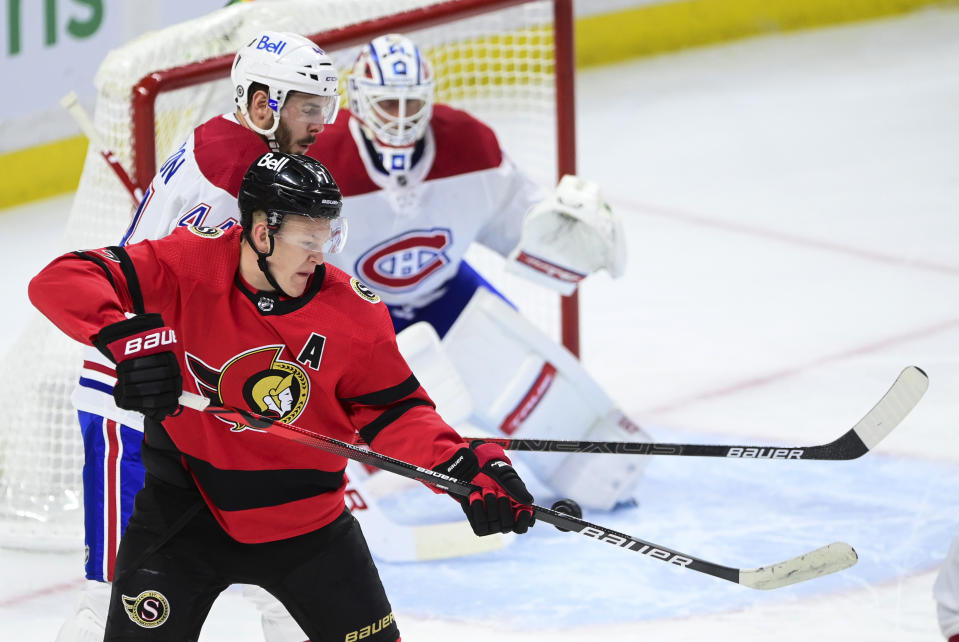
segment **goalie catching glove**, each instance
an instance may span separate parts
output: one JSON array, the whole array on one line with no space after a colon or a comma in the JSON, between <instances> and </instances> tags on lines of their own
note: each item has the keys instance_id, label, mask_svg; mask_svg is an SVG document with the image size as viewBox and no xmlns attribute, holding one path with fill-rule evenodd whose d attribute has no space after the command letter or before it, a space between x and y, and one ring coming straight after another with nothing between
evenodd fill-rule
<instances>
[{"instance_id":1,"label":"goalie catching glove","mask_svg":"<svg viewBox=\"0 0 959 642\"><path fill-rule=\"evenodd\" d=\"M173 330L165 325L160 314L143 314L103 327L97 335L95 345L101 352L116 363L117 382L114 388L114 399L119 408L140 412L152 419L160 422L179 408L178 398L182 391L182 377L175 353L176 338Z\"/></svg>"},{"instance_id":2,"label":"goalie catching glove","mask_svg":"<svg viewBox=\"0 0 959 642\"><path fill-rule=\"evenodd\" d=\"M478 440L472 442L469 448L460 448L449 460L435 467L436 471L479 486L481 491L471 493L468 498L455 497L460 503L475 534L479 536L508 532L525 533L533 523L533 515L530 506L534 499L512 466L510 461L500 446Z\"/></svg>"},{"instance_id":3,"label":"goalie catching glove","mask_svg":"<svg viewBox=\"0 0 959 642\"><path fill-rule=\"evenodd\" d=\"M604 267L612 277L619 277L624 273L626 258L624 235L621 223L603 200L597 183L566 174L551 196L531 208L524 219L520 244L510 253L508 267L512 271L566 295L571 294L580 280Z\"/></svg>"}]
</instances>

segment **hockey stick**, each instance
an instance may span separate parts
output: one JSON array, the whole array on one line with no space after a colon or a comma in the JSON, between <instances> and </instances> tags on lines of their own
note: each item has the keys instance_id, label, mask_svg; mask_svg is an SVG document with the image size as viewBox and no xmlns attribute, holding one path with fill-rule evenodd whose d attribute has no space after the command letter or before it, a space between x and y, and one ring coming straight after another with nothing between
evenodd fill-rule
<instances>
[{"instance_id":1,"label":"hockey stick","mask_svg":"<svg viewBox=\"0 0 959 642\"><path fill-rule=\"evenodd\" d=\"M756 459L848 460L860 457L871 450L899 424L921 399L928 387L928 376L918 367L911 366L904 369L891 387L879 401L854 427L832 442L822 445L803 447L686 444L641 442L558 440L524 438L464 437L467 441L478 439L497 444L506 450L540 452L626 454L641 455L659 455Z\"/></svg>"},{"instance_id":2,"label":"hockey stick","mask_svg":"<svg viewBox=\"0 0 959 642\"><path fill-rule=\"evenodd\" d=\"M114 172L129 193L135 204L139 204L143 196L142 190L136 186L114 153L108 149L82 105L78 101L76 93L71 91L59 101L61 106L67 110L77 123L92 145Z\"/></svg>"},{"instance_id":3,"label":"hockey stick","mask_svg":"<svg viewBox=\"0 0 959 642\"><path fill-rule=\"evenodd\" d=\"M849 544L837 542L780 563L753 569L742 569L716 564L627 535L549 508L533 505L534 518L563 530L576 532L584 536L670 564L709 575L756 589L774 589L828 574L850 567L859 559ZM480 489L473 484L311 431L245 410L209 405L209 399L185 391L180 397L181 404L192 409L212 414L225 420L243 425L385 470L401 476L421 481L463 498Z\"/></svg>"},{"instance_id":4,"label":"hockey stick","mask_svg":"<svg viewBox=\"0 0 959 642\"><path fill-rule=\"evenodd\" d=\"M351 460L347 464L345 495L347 506L360 523L370 549L377 559L390 562L410 562L446 559L473 555L503 549L512 542L512 536L498 533L488 537L476 537L465 518L457 521L416 525L400 523L394 520L381 508L379 499L372 486L383 488L386 484L372 479L359 463ZM408 481L399 477L383 474L384 478L391 478L399 482Z\"/></svg>"}]
</instances>

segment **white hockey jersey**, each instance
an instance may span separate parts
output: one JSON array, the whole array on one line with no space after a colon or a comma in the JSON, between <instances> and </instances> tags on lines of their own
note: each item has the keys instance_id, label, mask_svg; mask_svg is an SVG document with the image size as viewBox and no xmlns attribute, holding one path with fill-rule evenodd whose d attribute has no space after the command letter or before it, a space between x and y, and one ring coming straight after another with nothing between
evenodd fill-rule
<instances>
[{"instance_id":1,"label":"white hockey jersey","mask_svg":"<svg viewBox=\"0 0 959 642\"><path fill-rule=\"evenodd\" d=\"M144 240L164 237L178 227L193 225L227 229L239 223L237 196L243 176L254 160L270 149L259 135L241 125L233 114L224 114L213 118L197 127L186 141L162 164L145 194L120 245L127 245Z\"/></svg>"},{"instance_id":2,"label":"white hockey jersey","mask_svg":"<svg viewBox=\"0 0 959 642\"><path fill-rule=\"evenodd\" d=\"M524 213L544 197L543 192L504 155L492 130L469 114L441 104L436 106L412 172L401 176L390 176L378 167L374 148L363 138L358 122L342 111L335 124L327 128L308 152L329 168L344 197L343 216L349 220L349 235L344 251L326 259L371 286L388 305L423 305L430 301L434 292L457 271L469 245L476 241L505 256L519 243Z\"/></svg>"}]
</instances>

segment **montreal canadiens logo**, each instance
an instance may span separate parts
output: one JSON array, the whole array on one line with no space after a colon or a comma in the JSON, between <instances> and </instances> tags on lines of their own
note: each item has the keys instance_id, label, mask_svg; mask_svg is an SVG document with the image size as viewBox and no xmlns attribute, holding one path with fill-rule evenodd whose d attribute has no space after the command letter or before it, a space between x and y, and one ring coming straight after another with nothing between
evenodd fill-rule
<instances>
[{"instance_id":1,"label":"montreal canadiens logo","mask_svg":"<svg viewBox=\"0 0 959 642\"><path fill-rule=\"evenodd\" d=\"M169 602L165 596L157 591L147 590L134 597L122 595L124 607L131 621L144 628L155 628L161 626L168 619L170 612Z\"/></svg>"},{"instance_id":2,"label":"montreal canadiens logo","mask_svg":"<svg viewBox=\"0 0 959 642\"><path fill-rule=\"evenodd\" d=\"M190 353L186 354L187 366L202 394L208 397L214 405L227 405L248 409L255 413L289 423L301 414L309 398L309 377L300 365L278 359L285 346L274 345L252 349L233 357L221 368L212 367ZM229 424L234 431L252 429L251 427L217 417Z\"/></svg>"},{"instance_id":3,"label":"montreal canadiens logo","mask_svg":"<svg viewBox=\"0 0 959 642\"><path fill-rule=\"evenodd\" d=\"M356 274L364 281L370 284L376 289L401 290L413 287L450 262L446 253L452 243L452 233L448 228L435 228L428 230L414 230L388 240L370 249L356 261Z\"/></svg>"}]
</instances>

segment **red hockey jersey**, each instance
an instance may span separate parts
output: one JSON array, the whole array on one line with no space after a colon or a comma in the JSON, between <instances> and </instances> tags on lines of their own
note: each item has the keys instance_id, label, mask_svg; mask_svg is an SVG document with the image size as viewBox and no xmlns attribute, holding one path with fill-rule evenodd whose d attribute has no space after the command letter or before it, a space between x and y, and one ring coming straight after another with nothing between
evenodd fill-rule
<instances>
[{"instance_id":1,"label":"red hockey jersey","mask_svg":"<svg viewBox=\"0 0 959 642\"><path fill-rule=\"evenodd\" d=\"M242 228L228 230L188 227L162 239L118 247L67 254L55 260L31 281L29 292L33 304L68 335L89 345L103 326L125 319L128 311L158 312L175 333L184 389L206 395L218 403L252 410L352 443L358 434L377 451L429 468L443 462L466 443L439 416L398 351L387 308L364 285L331 265L319 266L304 296L289 300L251 289L238 274ZM342 513L345 459L205 414L185 410L162 423L219 524L238 541L252 543L288 538L325 526Z\"/></svg>"}]
</instances>

